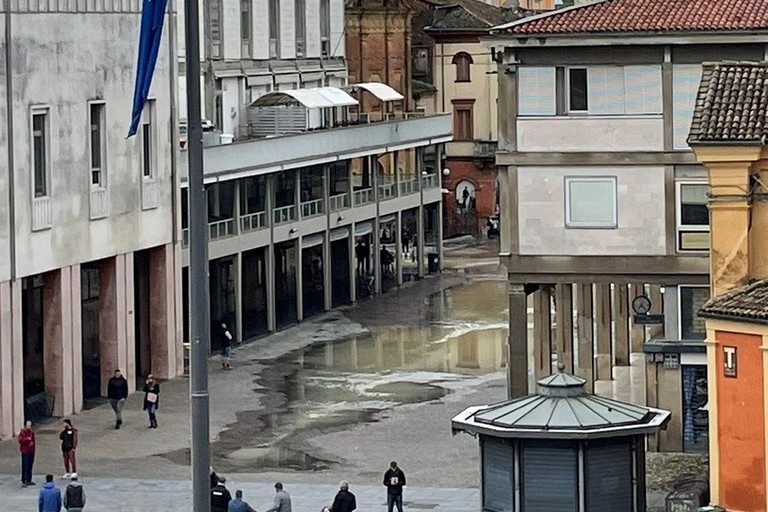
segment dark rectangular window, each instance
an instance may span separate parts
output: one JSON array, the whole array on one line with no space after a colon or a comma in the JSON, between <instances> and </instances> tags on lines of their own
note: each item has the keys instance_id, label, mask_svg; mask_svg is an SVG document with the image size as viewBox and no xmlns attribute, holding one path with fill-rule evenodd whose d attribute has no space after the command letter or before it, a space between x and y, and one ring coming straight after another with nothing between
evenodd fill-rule
<instances>
[{"instance_id":1,"label":"dark rectangular window","mask_svg":"<svg viewBox=\"0 0 768 512\"><path fill-rule=\"evenodd\" d=\"M706 339L706 330L704 318L699 317L697 313L710 298L710 291L708 287L681 286L679 295L680 321L680 340L702 340Z\"/></svg>"},{"instance_id":2,"label":"dark rectangular window","mask_svg":"<svg viewBox=\"0 0 768 512\"><path fill-rule=\"evenodd\" d=\"M151 158L151 134L152 136L151 125L148 123L142 123L142 140L143 170L143 176L149 178L152 176Z\"/></svg>"},{"instance_id":3,"label":"dark rectangular window","mask_svg":"<svg viewBox=\"0 0 768 512\"><path fill-rule=\"evenodd\" d=\"M453 100L454 115L453 121L454 127L454 140L459 140L466 141L473 140L473 108L474 100Z\"/></svg>"},{"instance_id":4,"label":"dark rectangular window","mask_svg":"<svg viewBox=\"0 0 768 512\"><path fill-rule=\"evenodd\" d=\"M208 21L210 44L209 50L211 58L221 58L221 0L207 0L209 21Z\"/></svg>"},{"instance_id":5,"label":"dark rectangular window","mask_svg":"<svg viewBox=\"0 0 768 512\"><path fill-rule=\"evenodd\" d=\"M48 195L47 182L47 156L48 152L47 141L47 113L36 113L32 115L33 143L34 191L35 197L43 197Z\"/></svg>"},{"instance_id":6,"label":"dark rectangular window","mask_svg":"<svg viewBox=\"0 0 768 512\"><path fill-rule=\"evenodd\" d=\"M296 57L304 57L305 53L306 22L306 5L305 0L295 0L295 27Z\"/></svg>"},{"instance_id":7,"label":"dark rectangular window","mask_svg":"<svg viewBox=\"0 0 768 512\"><path fill-rule=\"evenodd\" d=\"M279 6L280 8L279 0L269 0L269 52L270 58L276 58L279 56L280 36L280 17Z\"/></svg>"},{"instance_id":8,"label":"dark rectangular window","mask_svg":"<svg viewBox=\"0 0 768 512\"><path fill-rule=\"evenodd\" d=\"M587 68L570 68L568 72L569 104L569 111L588 111L588 103Z\"/></svg>"},{"instance_id":9,"label":"dark rectangular window","mask_svg":"<svg viewBox=\"0 0 768 512\"><path fill-rule=\"evenodd\" d=\"M103 138L104 134L103 127L104 104L90 104L89 115L90 133L91 155L91 185L103 186L103 149L104 151Z\"/></svg>"},{"instance_id":10,"label":"dark rectangular window","mask_svg":"<svg viewBox=\"0 0 768 512\"><path fill-rule=\"evenodd\" d=\"M251 57L250 43L251 41L251 25L252 21L251 14L251 4L252 0L241 0L241 52L243 57Z\"/></svg>"},{"instance_id":11,"label":"dark rectangular window","mask_svg":"<svg viewBox=\"0 0 768 512\"><path fill-rule=\"evenodd\" d=\"M329 56L331 51L330 46L330 0L320 0L320 26L321 48L321 52L322 56Z\"/></svg>"}]
</instances>

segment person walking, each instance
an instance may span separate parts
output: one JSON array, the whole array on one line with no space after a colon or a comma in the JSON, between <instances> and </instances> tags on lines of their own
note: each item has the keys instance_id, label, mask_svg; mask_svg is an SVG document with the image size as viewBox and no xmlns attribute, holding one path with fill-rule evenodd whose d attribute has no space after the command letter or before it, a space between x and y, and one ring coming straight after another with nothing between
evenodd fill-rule
<instances>
[{"instance_id":1,"label":"person walking","mask_svg":"<svg viewBox=\"0 0 768 512\"><path fill-rule=\"evenodd\" d=\"M145 395L143 409L147 411L150 423L149 428L157 428L158 425L156 417L156 412L159 407L159 397L160 387L158 382L154 378L153 374L150 373L147 377L143 389Z\"/></svg>"},{"instance_id":2,"label":"person walking","mask_svg":"<svg viewBox=\"0 0 768 512\"><path fill-rule=\"evenodd\" d=\"M61 442L61 447L65 469L65 473L62 478L70 478L71 474L77 472L76 459L76 452L79 442L78 430L73 427L72 421L68 419L64 419L63 422L64 427L59 437Z\"/></svg>"},{"instance_id":3,"label":"person walking","mask_svg":"<svg viewBox=\"0 0 768 512\"><path fill-rule=\"evenodd\" d=\"M122 422L122 413L128 394L128 385L126 380L122 375L120 369L115 369L113 377L109 379L107 388L107 394L109 402L116 416L116 420L115 429L120 429Z\"/></svg>"},{"instance_id":4,"label":"person walking","mask_svg":"<svg viewBox=\"0 0 768 512\"><path fill-rule=\"evenodd\" d=\"M402 489L406 484L406 480L404 472L398 467L397 462L393 461L390 463L390 467L384 474L383 484L387 487L387 511L392 512L396 505L398 512L403 512L402 499Z\"/></svg>"},{"instance_id":5,"label":"person walking","mask_svg":"<svg viewBox=\"0 0 768 512\"><path fill-rule=\"evenodd\" d=\"M211 512L228 512L229 503L232 499L230 492L225 486L226 478L220 477L216 486L211 489L211 497L210 501L211 507Z\"/></svg>"},{"instance_id":6,"label":"person walking","mask_svg":"<svg viewBox=\"0 0 768 512\"><path fill-rule=\"evenodd\" d=\"M243 495L242 490L236 490L235 497L232 501L229 502L228 508L227 512L257 512L249 504L242 499Z\"/></svg>"},{"instance_id":7,"label":"person walking","mask_svg":"<svg viewBox=\"0 0 768 512\"><path fill-rule=\"evenodd\" d=\"M233 337L227 327L226 323L222 323L221 326L221 337L220 335L222 350L222 368L225 370L232 370L231 361L231 349Z\"/></svg>"},{"instance_id":8,"label":"person walking","mask_svg":"<svg viewBox=\"0 0 768 512\"><path fill-rule=\"evenodd\" d=\"M32 428L32 422L27 420L24 426L20 431L18 435L18 439L21 456L21 479L23 487L31 486L36 484L32 480L32 476L36 447L36 442L35 433Z\"/></svg>"},{"instance_id":9,"label":"person walking","mask_svg":"<svg viewBox=\"0 0 768 512\"><path fill-rule=\"evenodd\" d=\"M85 506L86 502L86 497L84 488L79 482L77 473L73 473L71 477L71 482L67 487L64 493L63 504L64 508L69 512L81 512Z\"/></svg>"},{"instance_id":10,"label":"person walking","mask_svg":"<svg viewBox=\"0 0 768 512\"><path fill-rule=\"evenodd\" d=\"M61 512L62 506L61 490L53 483L53 475L49 474L45 478L46 482L40 490L38 501L38 512Z\"/></svg>"},{"instance_id":11,"label":"person walking","mask_svg":"<svg viewBox=\"0 0 768 512\"><path fill-rule=\"evenodd\" d=\"M341 481L340 485L340 489L336 495L333 503L330 509L330 512L352 512L356 510L356 499L353 493L349 492L349 482L345 481Z\"/></svg>"},{"instance_id":12,"label":"person walking","mask_svg":"<svg viewBox=\"0 0 768 512\"><path fill-rule=\"evenodd\" d=\"M274 506L265 512L291 512L291 499L288 493L283 489L283 484L280 482L276 482L275 485L276 494L274 500Z\"/></svg>"}]
</instances>

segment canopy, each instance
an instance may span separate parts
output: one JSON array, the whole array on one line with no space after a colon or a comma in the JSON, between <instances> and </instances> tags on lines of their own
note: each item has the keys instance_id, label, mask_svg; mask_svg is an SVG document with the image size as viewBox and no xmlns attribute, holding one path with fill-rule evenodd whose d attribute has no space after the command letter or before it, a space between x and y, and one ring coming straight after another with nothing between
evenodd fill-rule
<instances>
[{"instance_id":1,"label":"canopy","mask_svg":"<svg viewBox=\"0 0 768 512\"><path fill-rule=\"evenodd\" d=\"M250 106L255 107L265 107L294 104L298 103L307 108L328 108L358 105L358 101L342 90L334 87L320 87L322 88L297 89L271 92L264 95L252 102Z\"/></svg>"},{"instance_id":2,"label":"canopy","mask_svg":"<svg viewBox=\"0 0 768 512\"><path fill-rule=\"evenodd\" d=\"M364 83L352 84L344 87L344 90L352 92L361 89L368 91L381 101L386 102L403 100L405 97L393 88L386 84L374 82L370 82L368 83Z\"/></svg>"}]
</instances>

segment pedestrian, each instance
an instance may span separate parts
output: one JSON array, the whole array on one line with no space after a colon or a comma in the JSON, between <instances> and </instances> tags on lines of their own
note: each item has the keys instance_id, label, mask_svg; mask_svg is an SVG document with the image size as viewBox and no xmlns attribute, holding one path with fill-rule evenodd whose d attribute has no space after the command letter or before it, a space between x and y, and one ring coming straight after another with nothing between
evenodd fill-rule
<instances>
[{"instance_id":1,"label":"pedestrian","mask_svg":"<svg viewBox=\"0 0 768 512\"><path fill-rule=\"evenodd\" d=\"M353 493L349 492L349 482L345 481L341 481L339 490L330 509L330 512L352 512L356 510L356 499Z\"/></svg>"},{"instance_id":2,"label":"pedestrian","mask_svg":"<svg viewBox=\"0 0 768 512\"><path fill-rule=\"evenodd\" d=\"M398 467L397 462L393 461L390 463L390 467L384 474L383 484L387 487L387 508L388 512L393 512L394 507L397 507L398 512L403 512L402 501L402 489L406 484L406 479L403 471Z\"/></svg>"},{"instance_id":3,"label":"pedestrian","mask_svg":"<svg viewBox=\"0 0 768 512\"><path fill-rule=\"evenodd\" d=\"M61 441L61 447L65 469L65 473L62 478L70 478L71 474L77 472L76 459L76 452L79 442L78 430L73 427L72 421L68 419L64 419L63 422L64 427L59 437Z\"/></svg>"},{"instance_id":4,"label":"pedestrian","mask_svg":"<svg viewBox=\"0 0 768 512\"><path fill-rule=\"evenodd\" d=\"M61 512L62 506L61 490L53 483L53 475L49 474L45 478L46 482L40 490L38 502L38 512Z\"/></svg>"},{"instance_id":5,"label":"pedestrian","mask_svg":"<svg viewBox=\"0 0 768 512\"><path fill-rule=\"evenodd\" d=\"M115 429L119 429L122 424L122 413L128 394L128 385L126 380L122 375L120 369L115 369L113 377L109 379L107 389L107 394L109 402L116 416L116 420Z\"/></svg>"},{"instance_id":6,"label":"pedestrian","mask_svg":"<svg viewBox=\"0 0 768 512\"><path fill-rule=\"evenodd\" d=\"M18 438L21 456L21 479L23 487L31 486L36 484L32 480L33 467L36 447L36 442L35 433L32 429L32 421L26 420L24 427L19 431Z\"/></svg>"},{"instance_id":7,"label":"pedestrian","mask_svg":"<svg viewBox=\"0 0 768 512\"><path fill-rule=\"evenodd\" d=\"M225 485L226 481L226 478L220 477L216 486L211 489L211 512L228 512L228 508L229 504L232 499L231 495Z\"/></svg>"},{"instance_id":8,"label":"pedestrian","mask_svg":"<svg viewBox=\"0 0 768 512\"><path fill-rule=\"evenodd\" d=\"M276 482L275 485L276 494L274 500L274 506L265 512L291 512L291 499L288 493L283 489L283 484L280 482Z\"/></svg>"},{"instance_id":9,"label":"pedestrian","mask_svg":"<svg viewBox=\"0 0 768 512\"><path fill-rule=\"evenodd\" d=\"M147 377L143 389L144 393L145 393L143 409L147 411L150 423L149 428L157 428L158 425L156 417L156 412L159 407L159 397L160 387L158 382L154 378L153 374L150 373Z\"/></svg>"},{"instance_id":10,"label":"pedestrian","mask_svg":"<svg viewBox=\"0 0 768 512\"><path fill-rule=\"evenodd\" d=\"M83 487L79 482L77 473L73 473L71 477L71 482L67 487L64 493L63 504L64 508L69 512L81 512L85 506L86 502L86 495Z\"/></svg>"},{"instance_id":11,"label":"pedestrian","mask_svg":"<svg viewBox=\"0 0 768 512\"><path fill-rule=\"evenodd\" d=\"M231 361L231 355L232 335L228 329L226 323L221 323L221 334L222 358L222 368L226 370L232 370Z\"/></svg>"},{"instance_id":12,"label":"pedestrian","mask_svg":"<svg viewBox=\"0 0 768 512\"><path fill-rule=\"evenodd\" d=\"M257 512L249 504L242 499L243 494L242 490L236 490L235 497L232 501L229 502L228 511L226 512Z\"/></svg>"}]
</instances>

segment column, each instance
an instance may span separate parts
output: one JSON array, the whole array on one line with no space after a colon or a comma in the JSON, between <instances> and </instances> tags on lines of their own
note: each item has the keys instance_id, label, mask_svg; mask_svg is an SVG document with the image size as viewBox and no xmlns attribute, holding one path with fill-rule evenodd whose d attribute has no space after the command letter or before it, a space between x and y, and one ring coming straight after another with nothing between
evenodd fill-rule
<instances>
[{"instance_id":1,"label":"column","mask_svg":"<svg viewBox=\"0 0 768 512\"><path fill-rule=\"evenodd\" d=\"M350 235L348 238L349 264L350 282L350 302L354 304L357 300L357 266L354 247L355 247L355 224L354 222L350 224Z\"/></svg>"},{"instance_id":2,"label":"column","mask_svg":"<svg viewBox=\"0 0 768 512\"><path fill-rule=\"evenodd\" d=\"M396 275L397 285L402 287L403 281L403 271L402 242L403 244L402 235L402 212L400 209L396 215L396 253L395 257L396 265Z\"/></svg>"},{"instance_id":3,"label":"column","mask_svg":"<svg viewBox=\"0 0 768 512\"><path fill-rule=\"evenodd\" d=\"M509 314L508 357L508 371L507 382L508 398L512 399L524 396L528 393L528 361L527 338L527 303L524 284L510 283L508 288Z\"/></svg>"},{"instance_id":4,"label":"column","mask_svg":"<svg viewBox=\"0 0 768 512\"><path fill-rule=\"evenodd\" d=\"M630 353L643 353L645 340L645 330L643 325L636 325L633 320L631 323L630 340ZM630 283L631 290L630 297L632 300L636 297L645 295L645 287L643 283ZM629 315L632 316L634 314L630 307Z\"/></svg>"},{"instance_id":5,"label":"column","mask_svg":"<svg viewBox=\"0 0 768 512\"><path fill-rule=\"evenodd\" d=\"M184 352L183 343L189 340L184 340L184 329L183 324L184 320L183 303L182 276L182 248L180 243L176 242L173 246L174 264L174 275L175 317L175 339L177 340L176 367L176 376L184 374ZM135 351L130 350L128 356L129 361L135 357ZM131 296L129 304L133 307L132 288L131 289ZM129 282L133 283L132 269ZM128 346L130 347L134 346L132 342ZM126 272L129 270L126 264ZM133 325L132 320L129 324ZM135 367L135 360L133 363Z\"/></svg>"},{"instance_id":6,"label":"column","mask_svg":"<svg viewBox=\"0 0 768 512\"><path fill-rule=\"evenodd\" d=\"M552 353L551 310L550 289L549 285L539 285L539 289L533 293L533 355L535 363L534 371L535 379L538 380L552 373ZM527 330L527 306L526 308L526 332Z\"/></svg>"},{"instance_id":7,"label":"column","mask_svg":"<svg viewBox=\"0 0 768 512\"><path fill-rule=\"evenodd\" d=\"M276 332L276 319L275 274L275 258L274 254L275 248L274 243L272 242L266 247L265 256L266 291L267 293L267 316L268 332ZM269 214L271 218L272 213Z\"/></svg>"},{"instance_id":8,"label":"column","mask_svg":"<svg viewBox=\"0 0 768 512\"><path fill-rule=\"evenodd\" d=\"M555 285L555 309L557 326L556 333L556 344L557 348L558 364L564 364L566 373L573 373L574 369L573 338L573 285L569 283Z\"/></svg>"},{"instance_id":9,"label":"column","mask_svg":"<svg viewBox=\"0 0 768 512\"><path fill-rule=\"evenodd\" d=\"M593 318L592 295L592 284L581 283L577 285L577 320L578 342L578 362L575 374L587 380L585 387L588 392L593 392L594 371Z\"/></svg>"},{"instance_id":10,"label":"column","mask_svg":"<svg viewBox=\"0 0 768 512\"><path fill-rule=\"evenodd\" d=\"M611 380L612 375L611 338L611 284L599 283L595 285L594 305L596 320L596 343L597 353L595 358L596 366L596 380Z\"/></svg>"},{"instance_id":11,"label":"column","mask_svg":"<svg viewBox=\"0 0 768 512\"><path fill-rule=\"evenodd\" d=\"M243 342L243 331L242 288L242 252L239 250L235 256L235 329L235 341L239 343Z\"/></svg>"},{"instance_id":12,"label":"column","mask_svg":"<svg viewBox=\"0 0 768 512\"><path fill-rule=\"evenodd\" d=\"M330 236L330 231L326 229L326 234L323 243L323 269L324 303L324 310L328 311L332 309L332 287L333 283L332 276L332 265L331 260L332 256Z\"/></svg>"},{"instance_id":13,"label":"column","mask_svg":"<svg viewBox=\"0 0 768 512\"><path fill-rule=\"evenodd\" d=\"M177 375L176 356L178 342L175 338L174 304L173 267L173 244L166 244L149 250L149 305L150 317L149 321L150 337L151 371L158 379L167 379Z\"/></svg>"},{"instance_id":14,"label":"column","mask_svg":"<svg viewBox=\"0 0 768 512\"><path fill-rule=\"evenodd\" d=\"M613 316L615 337L614 342L614 361L617 366L629 366L629 323L628 300L628 293L627 284L623 283L615 283L613 291Z\"/></svg>"},{"instance_id":15,"label":"column","mask_svg":"<svg viewBox=\"0 0 768 512\"><path fill-rule=\"evenodd\" d=\"M128 382L129 392L134 392L136 388L137 375L136 364L136 355L135 310L134 253L123 254L124 271L123 275L125 295L125 320L121 328L125 341L125 353L121 368ZM181 246L179 243L176 248L178 255L178 294L177 301L179 334L178 339L182 339L183 333L181 324L183 320L181 280ZM183 370L183 359L178 362L179 371Z\"/></svg>"},{"instance_id":16,"label":"column","mask_svg":"<svg viewBox=\"0 0 768 512\"><path fill-rule=\"evenodd\" d=\"M372 224L372 230L373 246L371 250L371 264L373 265L374 287L374 293L380 294L382 290L381 282L382 278L381 268L380 247L380 226L379 222L380 210L379 172L378 157L374 155L370 157L371 161L371 167L373 174L373 195L376 206L376 216ZM390 153L388 160L391 169L392 159Z\"/></svg>"},{"instance_id":17,"label":"column","mask_svg":"<svg viewBox=\"0 0 768 512\"><path fill-rule=\"evenodd\" d=\"M101 395L106 397L107 391L107 382L112 376L115 369L119 368L123 371L127 371L120 359L124 356L125 331L120 329L125 321L125 295L121 289L124 284L123 275L118 276L118 260L125 260L122 255L103 260L99 265L99 314L98 318L99 330L99 343ZM121 271L124 265L120 265Z\"/></svg>"},{"instance_id":18,"label":"column","mask_svg":"<svg viewBox=\"0 0 768 512\"><path fill-rule=\"evenodd\" d=\"M425 253L424 218L423 195L422 198L422 203L419 205L417 215L417 265L419 278L423 278L425 275L425 268L424 261ZM421 185L421 177L419 177L419 182Z\"/></svg>"},{"instance_id":19,"label":"column","mask_svg":"<svg viewBox=\"0 0 768 512\"><path fill-rule=\"evenodd\" d=\"M23 424L24 420L24 372L22 325L21 280L12 282L8 281L0 283L0 439L11 437L16 434Z\"/></svg>"},{"instance_id":20,"label":"column","mask_svg":"<svg viewBox=\"0 0 768 512\"><path fill-rule=\"evenodd\" d=\"M304 319L303 306L303 259L302 236L298 236L295 242L297 248L295 252L296 256L296 270L295 274L296 288L296 301L297 321L300 322Z\"/></svg>"}]
</instances>

